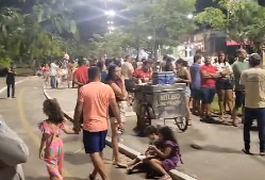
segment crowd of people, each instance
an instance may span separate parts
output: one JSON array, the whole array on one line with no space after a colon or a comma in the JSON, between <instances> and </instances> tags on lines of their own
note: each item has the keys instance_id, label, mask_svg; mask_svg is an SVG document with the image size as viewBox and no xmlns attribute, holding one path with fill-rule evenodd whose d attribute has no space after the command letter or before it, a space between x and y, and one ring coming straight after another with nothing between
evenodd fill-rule
<instances>
[{"instance_id":1,"label":"crowd of people","mask_svg":"<svg viewBox=\"0 0 265 180\"><path fill-rule=\"evenodd\" d=\"M251 154L250 149L250 131L254 118L258 123L260 143L260 155L265 156L265 93L264 89L265 77L265 70L261 68L262 58L257 54L252 54L247 59L247 52L243 49L238 49L238 59L232 64L229 64L226 59L226 55L222 52L219 53L217 59L213 61L209 56L204 57L195 54L193 63L189 65L186 60L180 59L175 61L169 57L165 57L163 62L159 64L148 60L144 60L135 64L130 56L126 56L123 62L110 60L102 61L94 60L89 68L83 59L78 62L79 67L73 74L73 82L78 85L78 98L75 110L74 119L74 130L69 130L63 125L65 120L63 117L59 104L56 100L47 100L44 104L44 111L48 118L40 127L44 135L42 141L40 151L40 158L42 155L44 142L53 151L62 148L62 143L60 140L56 141L51 137L59 135L61 130L69 134L79 133L83 129L83 142L86 153L90 155L95 168L93 172L89 175L89 180L94 180L98 172L103 180L109 180L102 157L108 129L108 120L110 120L112 145L113 149L113 163L121 168L127 168L128 175L143 164L147 167L147 177L154 177L154 170L160 175L162 175L161 180L170 180L171 178L168 173L172 169L176 168L181 159L178 143L172 131L169 127L163 127L158 130L153 127L147 127L146 134L152 142L146 153L128 165L121 161L118 151L118 134L123 130L126 120L122 109L126 106L131 104L129 95L137 84L148 83L152 81L152 73L160 70L167 71L173 71L175 75L175 83L186 83L185 95L186 97L186 116L191 126L192 114L200 116L202 120L209 121L214 120L211 109L211 105L217 93L220 112L219 120L224 122L226 113L231 115L231 125L238 127L240 122L239 118L237 118L237 113L240 107L243 113L242 122L244 125L244 147L242 151L247 154ZM47 165L55 160L58 165L56 171L52 165L52 169L48 169L51 177L62 179L61 170L61 161L62 155L56 155L57 159L46 148L45 157ZM225 112L227 106L229 111Z\"/></svg>"}]
</instances>

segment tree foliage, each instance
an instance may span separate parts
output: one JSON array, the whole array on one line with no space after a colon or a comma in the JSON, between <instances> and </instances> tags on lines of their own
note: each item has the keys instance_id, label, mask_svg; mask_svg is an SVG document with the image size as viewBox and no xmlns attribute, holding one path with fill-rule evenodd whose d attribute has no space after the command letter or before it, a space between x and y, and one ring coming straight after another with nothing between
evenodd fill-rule
<instances>
[{"instance_id":1,"label":"tree foliage","mask_svg":"<svg viewBox=\"0 0 265 180\"><path fill-rule=\"evenodd\" d=\"M100 40L92 41L93 45L97 50L96 54L103 54L101 53L109 54L109 56L122 55L124 52L129 51L126 47L133 47L134 49L138 49L141 47L152 50L156 52L157 47L165 45L169 46L172 45L177 45L182 36L194 30L196 27L193 19L189 19L188 15L193 13L195 10L195 0L124 0L123 2L128 7L124 10L126 19L128 21L126 26L118 27L119 31L104 35ZM147 39L150 35L151 39Z\"/></svg>"},{"instance_id":2,"label":"tree foliage","mask_svg":"<svg viewBox=\"0 0 265 180\"><path fill-rule=\"evenodd\" d=\"M62 34L66 34L70 39L74 39L78 40L78 31L76 25L74 21L70 19L68 15L69 11L67 8L62 8L64 4L64 0L46 0L44 1L36 0L34 5L30 14L24 13L19 9L14 8L10 7L5 7L0 9L0 42L2 46L0 50L0 54L2 58L10 58L13 60L19 60L24 59L24 62L32 63L30 62L34 59L39 60L44 60L50 58L64 57L62 56L66 50L64 46L67 39L62 38Z\"/></svg>"},{"instance_id":3,"label":"tree foliage","mask_svg":"<svg viewBox=\"0 0 265 180\"><path fill-rule=\"evenodd\" d=\"M187 16L195 11L195 0L126 0L130 3L128 10L130 17L133 22L132 25L128 27L129 31L131 28L135 35L141 38L145 39L149 36L152 36L157 43L161 45L166 44L168 45L173 44L175 45L180 38L184 35L195 29L196 27L193 21L193 19L189 19Z\"/></svg>"},{"instance_id":4,"label":"tree foliage","mask_svg":"<svg viewBox=\"0 0 265 180\"><path fill-rule=\"evenodd\" d=\"M265 40L264 32L265 24L265 7L259 6L256 2L252 1L245 0L237 1L223 0L219 0L218 2L221 8L220 9L211 7L206 8L205 10L197 15L196 20L200 23L209 25L213 28L227 34L229 38L236 41L240 43L244 43L246 41L253 42L256 47L259 47L261 43Z\"/></svg>"}]
</instances>

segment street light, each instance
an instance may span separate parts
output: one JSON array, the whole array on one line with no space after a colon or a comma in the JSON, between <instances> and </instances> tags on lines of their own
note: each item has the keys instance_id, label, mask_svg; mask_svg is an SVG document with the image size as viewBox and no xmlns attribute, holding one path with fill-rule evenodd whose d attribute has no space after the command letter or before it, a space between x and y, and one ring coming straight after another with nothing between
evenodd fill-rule
<instances>
[{"instance_id":1,"label":"street light","mask_svg":"<svg viewBox=\"0 0 265 180\"><path fill-rule=\"evenodd\" d=\"M111 26L107 28L111 31L115 30L115 27Z\"/></svg>"},{"instance_id":2,"label":"street light","mask_svg":"<svg viewBox=\"0 0 265 180\"><path fill-rule=\"evenodd\" d=\"M152 36L148 36L147 39L150 40L152 39Z\"/></svg>"},{"instance_id":3,"label":"street light","mask_svg":"<svg viewBox=\"0 0 265 180\"><path fill-rule=\"evenodd\" d=\"M107 21L107 24L114 24L114 22L112 21Z\"/></svg>"},{"instance_id":4,"label":"street light","mask_svg":"<svg viewBox=\"0 0 265 180\"><path fill-rule=\"evenodd\" d=\"M189 19L192 19L193 18L193 14L191 14L187 15L188 20Z\"/></svg>"},{"instance_id":5,"label":"street light","mask_svg":"<svg viewBox=\"0 0 265 180\"><path fill-rule=\"evenodd\" d=\"M116 15L116 12L112 10L108 11L105 11L105 15L112 17Z\"/></svg>"}]
</instances>

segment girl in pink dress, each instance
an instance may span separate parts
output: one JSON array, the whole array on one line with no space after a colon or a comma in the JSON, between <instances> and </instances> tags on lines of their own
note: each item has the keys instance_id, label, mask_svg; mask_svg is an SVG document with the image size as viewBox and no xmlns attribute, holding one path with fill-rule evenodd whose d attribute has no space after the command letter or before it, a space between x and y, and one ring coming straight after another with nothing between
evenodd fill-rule
<instances>
[{"instance_id":1,"label":"girl in pink dress","mask_svg":"<svg viewBox=\"0 0 265 180\"><path fill-rule=\"evenodd\" d=\"M39 154L39 158L45 161L50 178L50 180L63 180L62 171L62 165L64 157L63 154L63 144L62 140L60 137L61 130L67 134L74 134L76 133L72 130L71 130L64 125L65 119L62 111L56 99L49 99L44 101L43 106L43 111L48 117L49 118L43 121L43 122L39 124L39 128L42 134L41 145L40 143Z\"/></svg>"}]
</instances>

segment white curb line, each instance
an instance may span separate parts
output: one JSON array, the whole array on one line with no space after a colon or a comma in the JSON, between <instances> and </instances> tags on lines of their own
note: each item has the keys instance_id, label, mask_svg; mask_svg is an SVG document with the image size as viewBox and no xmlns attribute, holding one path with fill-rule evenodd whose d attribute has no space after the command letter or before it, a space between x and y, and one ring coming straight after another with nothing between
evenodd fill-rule
<instances>
[{"instance_id":1,"label":"white curb line","mask_svg":"<svg viewBox=\"0 0 265 180\"><path fill-rule=\"evenodd\" d=\"M119 143L119 151L123 154L132 159L136 158L141 152L136 151L124 145ZM174 180L198 180L194 178L177 170L172 170L171 169L170 174L173 179ZM47 92L47 91L43 86L43 92L44 96L48 99L52 99ZM111 147L111 138L107 136L106 139L106 144ZM72 117L71 117L64 112L67 112L63 110L64 114L65 114L66 118L72 121L73 121Z\"/></svg>"},{"instance_id":2,"label":"white curb line","mask_svg":"<svg viewBox=\"0 0 265 180\"><path fill-rule=\"evenodd\" d=\"M29 77L27 77L19 81L15 82L15 85L19 84L29 79ZM4 87L0 89L0 94L4 92L7 88L7 86Z\"/></svg>"}]
</instances>

